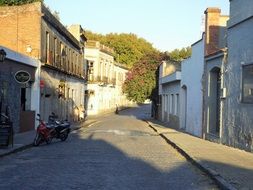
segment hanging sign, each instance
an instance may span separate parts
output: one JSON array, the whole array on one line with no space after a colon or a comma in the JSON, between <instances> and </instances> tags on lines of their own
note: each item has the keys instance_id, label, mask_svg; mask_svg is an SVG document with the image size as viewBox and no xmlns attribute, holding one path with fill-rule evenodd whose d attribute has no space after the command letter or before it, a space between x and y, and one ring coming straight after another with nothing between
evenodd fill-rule
<instances>
[{"instance_id":1,"label":"hanging sign","mask_svg":"<svg viewBox=\"0 0 253 190\"><path fill-rule=\"evenodd\" d=\"M29 81L30 81L31 77L29 73L27 71L19 70L21 71L17 71L14 76L15 80L19 83L25 84L26 83Z\"/></svg>"}]
</instances>

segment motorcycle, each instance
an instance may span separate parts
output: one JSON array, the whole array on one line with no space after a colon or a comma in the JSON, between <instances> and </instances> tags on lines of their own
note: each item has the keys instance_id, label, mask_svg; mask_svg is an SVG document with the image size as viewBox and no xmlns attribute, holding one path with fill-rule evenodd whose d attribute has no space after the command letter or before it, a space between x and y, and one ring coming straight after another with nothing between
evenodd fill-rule
<instances>
[{"instance_id":1,"label":"motorcycle","mask_svg":"<svg viewBox=\"0 0 253 190\"><path fill-rule=\"evenodd\" d=\"M39 126L38 124L36 135L34 141L34 146L40 146L38 145L44 142L47 142L45 143L50 144L53 138L53 135L52 134L54 130L54 126L53 125L49 125L47 124L41 119L40 114L37 114L38 118L35 119L39 121Z\"/></svg>"},{"instance_id":2,"label":"motorcycle","mask_svg":"<svg viewBox=\"0 0 253 190\"><path fill-rule=\"evenodd\" d=\"M55 128L54 137L61 140L61 141L65 141L68 137L68 135L70 132L70 123L66 121L55 121Z\"/></svg>"},{"instance_id":3,"label":"motorcycle","mask_svg":"<svg viewBox=\"0 0 253 190\"><path fill-rule=\"evenodd\" d=\"M55 130L54 137L61 140L61 141L65 141L68 137L68 135L70 132L70 124L69 122L65 120L63 121L57 120L57 117L53 111L49 117L49 122L47 123L52 124L55 126Z\"/></svg>"},{"instance_id":4,"label":"motorcycle","mask_svg":"<svg viewBox=\"0 0 253 190\"><path fill-rule=\"evenodd\" d=\"M62 140L60 141L64 141L68 138L68 134L70 133L70 123L66 121L60 121L56 120L56 118L55 114L49 116L49 121L50 122L46 123L40 119L40 113L36 115L39 117L38 119L40 122L39 126L37 128L37 133L34 140L34 146L37 146L43 142L46 142L47 144L51 143L52 139L55 138Z\"/></svg>"}]
</instances>

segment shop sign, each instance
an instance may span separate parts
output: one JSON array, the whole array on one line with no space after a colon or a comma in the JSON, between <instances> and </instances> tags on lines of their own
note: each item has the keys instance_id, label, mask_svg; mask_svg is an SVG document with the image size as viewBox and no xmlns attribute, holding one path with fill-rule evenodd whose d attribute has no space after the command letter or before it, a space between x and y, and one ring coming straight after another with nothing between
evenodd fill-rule
<instances>
[{"instance_id":1,"label":"shop sign","mask_svg":"<svg viewBox=\"0 0 253 190\"><path fill-rule=\"evenodd\" d=\"M15 80L19 83L22 83L23 84L28 82L31 78L30 74L26 71L20 70L21 71L17 71L14 76Z\"/></svg>"}]
</instances>

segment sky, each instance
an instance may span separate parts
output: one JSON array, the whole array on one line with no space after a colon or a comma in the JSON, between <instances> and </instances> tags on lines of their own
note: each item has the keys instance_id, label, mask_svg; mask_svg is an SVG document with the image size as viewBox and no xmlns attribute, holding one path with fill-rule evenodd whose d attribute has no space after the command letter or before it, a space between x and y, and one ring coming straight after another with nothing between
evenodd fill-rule
<instances>
[{"instance_id":1,"label":"sky","mask_svg":"<svg viewBox=\"0 0 253 190\"><path fill-rule=\"evenodd\" d=\"M45 4L50 7L51 10L59 12L61 22L65 25L80 24L85 30L89 30L96 33L106 34L109 33L133 33L153 44L154 47L161 51L171 51L177 48L178 49L189 46L199 40L201 36L203 15L207 7L216 7L220 8L223 15L229 15L229 0L44 0Z\"/></svg>"}]
</instances>

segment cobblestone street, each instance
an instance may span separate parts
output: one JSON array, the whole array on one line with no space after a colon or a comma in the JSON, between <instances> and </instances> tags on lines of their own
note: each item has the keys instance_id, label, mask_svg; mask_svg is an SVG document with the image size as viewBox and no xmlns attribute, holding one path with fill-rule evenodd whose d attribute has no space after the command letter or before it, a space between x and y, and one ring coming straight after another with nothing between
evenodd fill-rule
<instances>
[{"instance_id":1,"label":"cobblestone street","mask_svg":"<svg viewBox=\"0 0 253 190\"><path fill-rule=\"evenodd\" d=\"M33 189L37 188L42 189L142 189L217 189L216 185L210 179L189 163L178 153L151 129L147 125L142 119L149 115L147 107L143 107L124 111L119 115L108 115L100 118L100 120L89 127L74 131L66 142L53 141L51 145L43 145L0 159L0 189Z\"/></svg>"}]
</instances>

